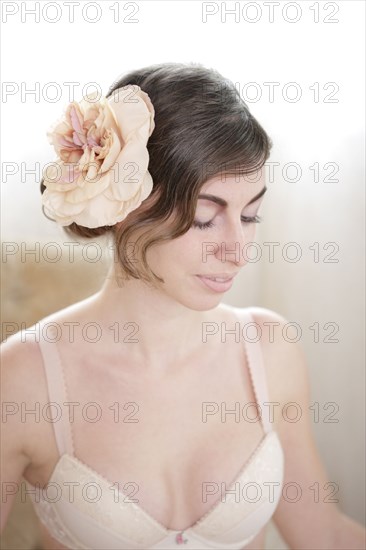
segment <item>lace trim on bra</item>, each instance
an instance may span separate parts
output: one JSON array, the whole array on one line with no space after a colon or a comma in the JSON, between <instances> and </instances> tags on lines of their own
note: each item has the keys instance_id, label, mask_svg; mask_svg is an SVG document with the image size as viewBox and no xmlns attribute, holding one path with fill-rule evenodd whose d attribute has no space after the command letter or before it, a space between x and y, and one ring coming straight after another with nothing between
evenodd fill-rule
<instances>
[{"instance_id":1,"label":"lace trim on bra","mask_svg":"<svg viewBox=\"0 0 366 550\"><path fill-rule=\"evenodd\" d=\"M223 493L223 497L215 504L195 527L194 532L204 537L211 538L215 537L215 541L220 542L221 537L225 537L225 533L248 519L253 513L269 503L272 510L270 516L266 520L272 515L280 496L283 479L283 468L284 456L280 441L276 432L272 431L266 434L260 444L254 452L243 470L230 485L228 490ZM255 485L257 493L254 497L249 490L247 495L245 488L246 484L250 486ZM277 487L273 494L273 499L269 497L269 485L273 484ZM235 492L234 488L239 488Z\"/></svg>"},{"instance_id":2,"label":"lace trim on bra","mask_svg":"<svg viewBox=\"0 0 366 550\"><path fill-rule=\"evenodd\" d=\"M87 550L87 548L76 538L67 529L57 513L54 505L43 499L39 502L35 502L33 496L32 499L35 506L35 511L40 521L46 528L51 536L60 543L68 548L73 549ZM28 481L27 483L32 487L33 487Z\"/></svg>"},{"instance_id":3,"label":"lace trim on bra","mask_svg":"<svg viewBox=\"0 0 366 550\"><path fill-rule=\"evenodd\" d=\"M116 488L112 494L111 488L112 482L96 472L76 457L64 453L60 458L46 487L53 483L72 482L77 483L79 490L75 491L73 504L80 510L106 528L114 535L119 535L141 544L151 544L152 540L158 541L172 533L178 533L182 531L167 529L137 504L132 502L118 502L118 508L123 511L123 526L120 513L116 508L115 496L129 499L128 495ZM243 515L246 517L266 503L266 498L261 498L256 502L243 502L242 498L236 499L232 491L236 483L243 481L248 482L255 480L259 486L264 482L275 482L280 485L279 479L282 475L282 464L278 454L282 451L276 432L272 431L266 434L243 467L221 499L217 502L198 520L191 526L183 530L186 533L190 531L208 539L215 537L215 541L236 525L243 521ZM58 521L54 510L55 504L44 499L42 491L40 502L35 502L37 513L55 538L70 548L69 533L63 529L63 525ZM102 488L103 497L97 502L87 502L79 488L87 483L95 483ZM68 503L69 492L65 498Z\"/></svg>"}]
</instances>

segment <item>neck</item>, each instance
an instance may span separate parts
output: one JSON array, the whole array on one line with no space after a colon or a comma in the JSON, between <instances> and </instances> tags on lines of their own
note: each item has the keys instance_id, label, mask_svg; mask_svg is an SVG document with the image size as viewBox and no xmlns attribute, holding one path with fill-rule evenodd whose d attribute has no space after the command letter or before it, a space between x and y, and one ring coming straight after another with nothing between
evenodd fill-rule
<instances>
[{"instance_id":1,"label":"neck","mask_svg":"<svg viewBox=\"0 0 366 550\"><path fill-rule=\"evenodd\" d=\"M115 336L119 333L118 342L125 343L124 349L128 354L129 359L143 370L163 374L174 369L176 365L183 363L203 350L202 333L202 322L212 322L217 316L215 310L201 311L193 310L178 302L162 290L153 288L140 280L132 279L123 282L123 286L119 286L116 280L116 267L112 266L102 288L95 296L98 318L105 327L114 327L113 332Z\"/></svg>"}]
</instances>

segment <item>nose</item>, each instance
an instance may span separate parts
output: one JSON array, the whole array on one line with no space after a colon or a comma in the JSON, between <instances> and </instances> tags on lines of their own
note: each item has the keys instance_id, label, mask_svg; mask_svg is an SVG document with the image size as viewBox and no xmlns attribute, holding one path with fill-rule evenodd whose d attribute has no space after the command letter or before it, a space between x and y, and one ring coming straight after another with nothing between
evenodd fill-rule
<instances>
[{"instance_id":1,"label":"nose","mask_svg":"<svg viewBox=\"0 0 366 550\"><path fill-rule=\"evenodd\" d=\"M227 225L225 231L222 232L222 236L217 252L218 257L222 263L230 262L233 263L239 267L243 267L247 262L245 246L251 239L255 230L254 224L244 224L240 219L239 223L233 222Z\"/></svg>"}]
</instances>

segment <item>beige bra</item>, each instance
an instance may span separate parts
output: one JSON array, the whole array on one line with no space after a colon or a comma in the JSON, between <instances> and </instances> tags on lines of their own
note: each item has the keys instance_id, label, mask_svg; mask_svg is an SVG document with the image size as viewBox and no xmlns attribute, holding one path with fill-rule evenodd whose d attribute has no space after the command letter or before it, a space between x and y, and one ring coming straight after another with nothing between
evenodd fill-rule
<instances>
[{"instance_id":1,"label":"beige bra","mask_svg":"<svg viewBox=\"0 0 366 550\"><path fill-rule=\"evenodd\" d=\"M66 410L59 421L53 421L55 435L60 457L47 484L47 492L25 481L37 515L52 537L68 548L73 549L114 550L183 548L187 550L211 549L240 550L252 540L270 520L278 504L282 489L284 469L284 454L278 435L272 428L269 418L269 407L263 406L268 400L268 396L260 343L243 339L256 401L262 412L261 421L264 432L262 440L244 465L227 491L203 516L190 527L182 531L167 529L107 479L76 457L74 453L71 427ZM41 339L40 344L47 381L50 402L64 403L68 401L61 361L55 343ZM232 308L241 323L253 323L253 319L247 309Z\"/></svg>"}]
</instances>

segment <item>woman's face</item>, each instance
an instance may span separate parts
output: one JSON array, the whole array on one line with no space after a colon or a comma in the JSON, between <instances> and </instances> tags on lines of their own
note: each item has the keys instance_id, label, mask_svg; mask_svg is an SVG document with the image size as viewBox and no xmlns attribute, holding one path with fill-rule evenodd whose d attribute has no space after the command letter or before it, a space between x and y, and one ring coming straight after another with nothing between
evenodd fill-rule
<instances>
[{"instance_id":1,"label":"woman's face","mask_svg":"<svg viewBox=\"0 0 366 550\"><path fill-rule=\"evenodd\" d=\"M152 246L147 253L147 260L153 272L165 280L159 287L159 290L185 306L195 310L208 310L216 307L227 290L231 287L231 283L213 282L202 277L228 278L237 275L246 262L246 244L254 240L256 225L255 217L262 201L265 188L264 169L249 176L218 176L207 181L201 189L197 203L193 226L182 236L168 242ZM208 227L203 226L209 222Z\"/></svg>"}]
</instances>

